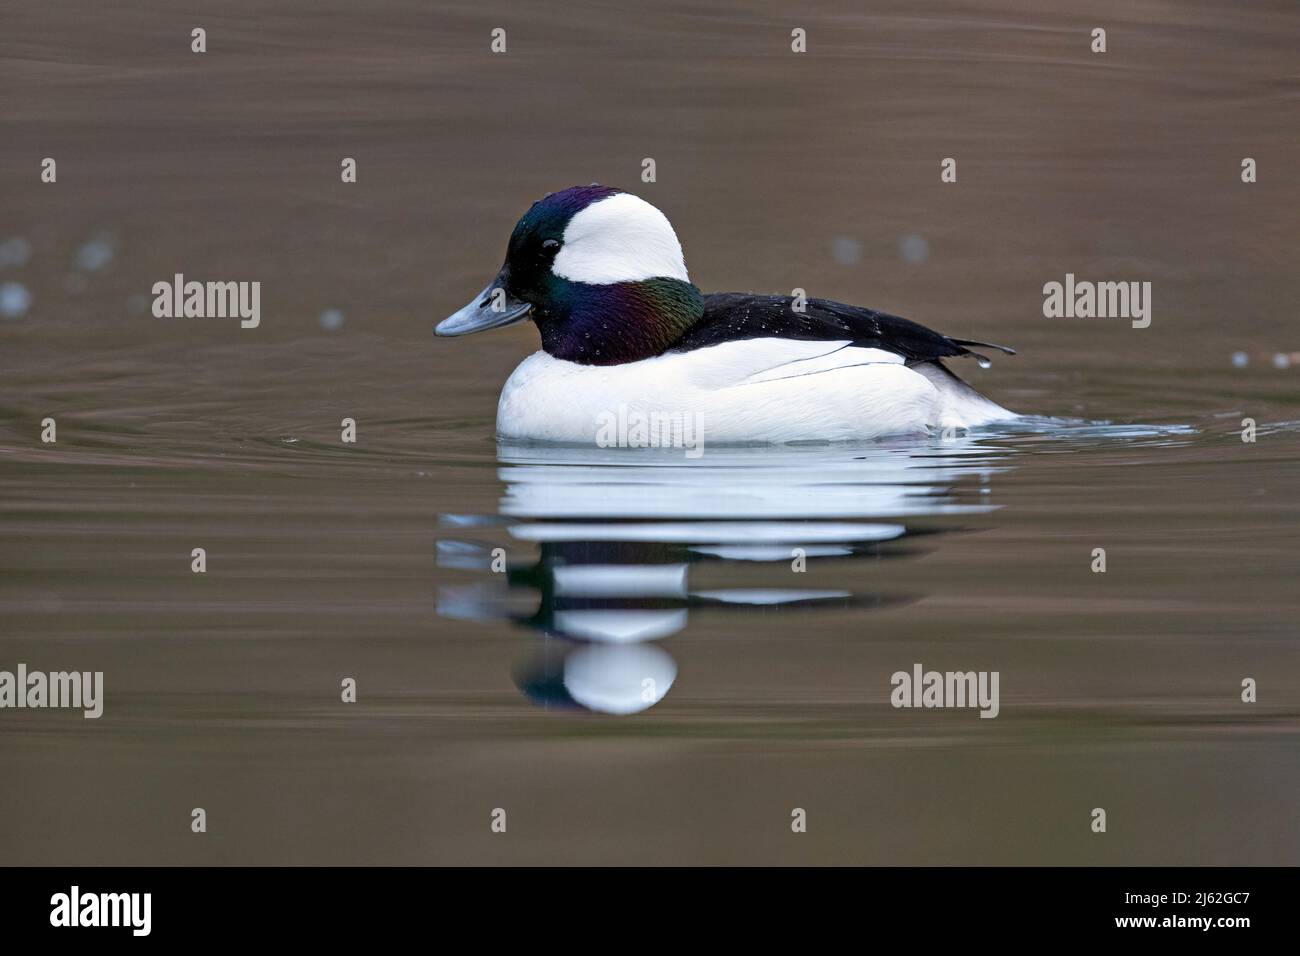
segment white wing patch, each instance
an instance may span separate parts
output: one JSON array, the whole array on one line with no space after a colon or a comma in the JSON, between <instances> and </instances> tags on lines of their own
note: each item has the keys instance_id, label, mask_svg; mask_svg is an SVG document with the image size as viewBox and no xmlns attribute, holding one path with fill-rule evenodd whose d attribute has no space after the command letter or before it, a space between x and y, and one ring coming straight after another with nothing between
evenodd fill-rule
<instances>
[{"instance_id":1,"label":"white wing patch","mask_svg":"<svg viewBox=\"0 0 1300 956\"><path fill-rule=\"evenodd\" d=\"M682 353L668 353L648 362L671 362L684 372L691 381L705 388L715 389L740 385L755 384L813 375L856 366L875 364L903 364L902 355L879 349L856 347L849 341L807 341L773 337L749 339L723 343Z\"/></svg>"},{"instance_id":2,"label":"white wing patch","mask_svg":"<svg viewBox=\"0 0 1300 956\"><path fill-rule=\"evenodd\" d=\"M747 383L769 382L789 378L808 376L856 366L882 363L901 364L905 361L901 355L881 349L854 347L847 341L819 355L793 358L751 375L746 379ZM822 346L828 343L817 343Z\"/></svg>"}]
</instances>

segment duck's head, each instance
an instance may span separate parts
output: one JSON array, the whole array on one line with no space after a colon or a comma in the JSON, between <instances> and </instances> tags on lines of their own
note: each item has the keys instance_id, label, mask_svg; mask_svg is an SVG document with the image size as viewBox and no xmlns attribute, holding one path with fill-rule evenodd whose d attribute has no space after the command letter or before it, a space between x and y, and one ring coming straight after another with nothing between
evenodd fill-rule
<instances>
[{"instance_id":1,"label":"duck's head","mask_svg":"<svg viewBox=\"0 0 1300 956\"><path fill-rule=\"evenodd\" d=\"M540 331L543 349L554 357L585 364L617 364L658 355L679 339L704 311L700 291L690 282L676 235L664 214L642 199L617 189L594 184L558 191L533 204L514 227L501 271L476 298L436 326L436 335L453 336L509 325L531 317Z\"/></svg>"}]
</instances>

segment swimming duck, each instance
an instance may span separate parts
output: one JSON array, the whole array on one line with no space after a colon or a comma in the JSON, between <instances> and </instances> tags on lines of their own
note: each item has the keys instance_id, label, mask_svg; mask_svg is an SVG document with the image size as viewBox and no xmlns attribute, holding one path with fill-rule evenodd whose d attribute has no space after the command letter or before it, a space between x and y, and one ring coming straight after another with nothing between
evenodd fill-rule
<instances>
[{"instance_id":1,"label":"swimming duck","mask_svg":"<svg viewBox=\"0 0 1300 956\"><path fill-rule=\"evenodd\" d=\"M435 326L437 336L457 336L532 319L540 334L542 349L524 360L505 382L498 405L497 430L502 438L582 444L598 443L602 426L615 414L623 421L658 416L660 421L685 422L707 441L718 443L861 440L940 429L970 427L1016 416L978 393L944 366L943 359L970 356L989 364L972 346L1015 354L1010 348L945 336L910 320L878 311L822 299L732 292L704 294L689 279L678 237L664 214L650 203L619 189L593 184L552 193L534 204L515 225L500 272L476 298Z\"/></svg>"}]
</instances>

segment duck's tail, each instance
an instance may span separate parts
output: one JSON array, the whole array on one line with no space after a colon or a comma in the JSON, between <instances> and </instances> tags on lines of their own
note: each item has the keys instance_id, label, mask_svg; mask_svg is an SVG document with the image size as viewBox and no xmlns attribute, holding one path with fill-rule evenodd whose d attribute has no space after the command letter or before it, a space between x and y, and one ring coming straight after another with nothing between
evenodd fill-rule
<instances>
[{"instance_id":1,"label":"duck's tail","mask_svg":"<svg viewBox=\"0 0 1300 956\"><path fill-rule=\"evenodd\" d=\"M974 347L993 349L1008 355L1015 355L1016 351L1009 347L995 344L970 340L956 339L950 338L949 341L963 349L962 354L967 354L976 357L983 368L991 365L991 360L986 356L973 350Z\"/></svg>"},{"instance_id":2,"label":"duck's tail","mask_svg":"<svg viewBox=\"0 0 1300 956\"><path fill-rule=\"evenodd\" d=\"M986 398L944 365L942 361L936 359L911 366L914 371L920 373L938 390L943 403L940 418L942 424L955 424L964 427L979 426L990 422L1017 418L1017 414ZM981 345L992 348L1002 348L981 343L959 343Z\"/></svg>"}]
</instances>

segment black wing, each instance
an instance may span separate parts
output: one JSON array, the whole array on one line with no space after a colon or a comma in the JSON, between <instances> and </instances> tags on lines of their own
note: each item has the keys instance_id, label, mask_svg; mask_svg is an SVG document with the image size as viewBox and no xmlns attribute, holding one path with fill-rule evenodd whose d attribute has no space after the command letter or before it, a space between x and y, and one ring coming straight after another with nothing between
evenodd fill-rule
<instances>
[{"instance_id":1,"label":"black wing","mask_svg":"<svg viewBox=\"0 0 1300 956\"><path fill-rule=\"evenodd\" d=\"M969 355L983 358L966 346L986 347L1015 355L1014 350L1003 346L951 338L905 318L874 310L822 299L807 299L804 312L794 311L792 297L736 293L704 294L704 316L668 351L681 352L734 341L758 338L786 338L798 340L829 341L851 340L855 346L879 348L903 355L909 363Z\"/></svg>"}]
</instances>

